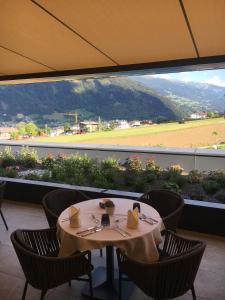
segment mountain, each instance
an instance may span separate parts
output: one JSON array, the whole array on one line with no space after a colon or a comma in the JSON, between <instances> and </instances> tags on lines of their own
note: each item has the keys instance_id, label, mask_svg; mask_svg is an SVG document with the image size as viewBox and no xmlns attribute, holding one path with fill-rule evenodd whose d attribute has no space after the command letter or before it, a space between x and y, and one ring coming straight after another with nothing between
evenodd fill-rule
<instances>
[{"instance_id":1,"label":"mountain","mask_svg":"<svg viewBox=\"0 0 225 300\"><path fill-rule=\"evenodd\" d=\"M136 76L131 78L146 87L152 89L156 92L170 100L176 105L178 110L182 111L185 113L189 114L194 111L199 111L203 110L212 111L223 112L225 108L225 87L218 86L204 83L186 82L176 80L164 79L159 78L150 76Z\"/></svg>"},{"instance_id":2,"label":"mountain","mask_svg":"<svg viewBox=\"0 0 225 300\"><path fill-rule=\"evenodd\" d=\"M93 119L97 120L99 116L104 120L121 119L125 119L129 120L136 119L158 119L160 118L169 120L179 118L180 113L170 100L158 94L158 93L136 81L126 78L112 78L108 79L98 79L63 81L44 83L10 85L0 86L0 121L7 120L12 120L16 122L30 119L40 124L49 123L47 124L64 122L69 119L63 113L74 111L78 111L80 120L87 119Z\"/></svg>"},{"instance_id":3,"label":"mountain","mask_svg":"<svg viewBox=\"0 0 225 300\"><path fill-rule=\"evenodd\" d=\"M79 80L71 80L43 83L12 85L0 85L0 122L9 121L17 122L22 121L33 121L41 125L45 124L54 125L65 123L67 121L73 122L65 113L78 111L79 120L91 119L97 121L100 115L102 120L123 119L132 120L137 119L141 120L145 119L160 120L174 120L189 116L193 111L214 111L223 112L225 104L225 87L221 87L213 85L163 79L150 76L133 76L135 77L99 79Z\"/></svg>"}]
</instances>

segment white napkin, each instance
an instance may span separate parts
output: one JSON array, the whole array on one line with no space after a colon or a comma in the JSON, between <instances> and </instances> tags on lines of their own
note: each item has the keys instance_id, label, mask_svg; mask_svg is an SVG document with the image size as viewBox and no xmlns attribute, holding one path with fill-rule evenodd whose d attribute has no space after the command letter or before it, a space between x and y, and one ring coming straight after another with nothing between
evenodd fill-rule
<instances>
[{"instance_id":1,"label":"white napkin","mask_svg":"<svg viewBox=\"0 0 225 300\"><path fill-rule=\"evenodd\" d=\"M77 208L73 206L70 206L69 209L70 226L71 227L76 228L80 227L80 223L79 216L80 209Z\"/></svg>"},{"instance_id":2,"label":"white napkin","mask_svg":"<svg viewBox=\"0 0 225 300\"><path fill-rule=\"evenodd\" d=\"M128 210L127 221L127 227L131 229L136 229L138 225L139 221L139 212L137 207L133 210Z\"/></svg>"}]
</instances>

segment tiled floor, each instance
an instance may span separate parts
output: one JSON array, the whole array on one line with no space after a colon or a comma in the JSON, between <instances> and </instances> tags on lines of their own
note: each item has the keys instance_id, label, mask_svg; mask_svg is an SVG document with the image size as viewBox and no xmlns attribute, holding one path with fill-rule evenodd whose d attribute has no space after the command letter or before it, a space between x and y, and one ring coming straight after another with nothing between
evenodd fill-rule
<instances>
[{"instance_id":1,"label":"tiled floor","mask_svg":"<svg viewBox=\"0 0 225 300\"><path fill-rule=\"evenodd\" d=\"M24 276L10 241L10 233L17 228L44 228L48 226L42 208L38 205L10 202L5 202L2 209L6 218L10 229L6 231L2 220L0 220L0 299L9 300L14 300L21 299L24 282ZM205 240L207 243L207 248L202 261L195 283L196 291L198 300L225 300L225 238L184 231L181 234L188 237L192 237ZM67 284L47 292L46 299L52 300L73 299L79 300L84 299L81 295L81 290L84 283L73 281L70 289ZM40 291L34 289L29 286L26 300L32 300L39 299L40 295ZM136 287L130 299L133 300L145 300L149 299L139 290ZM104 264L104 258L99 258L99 251L94 251L93 256L93 262L95 266ZM183 300L192 299L190 293L176 299Z\"/></svg>"}]
</instances>

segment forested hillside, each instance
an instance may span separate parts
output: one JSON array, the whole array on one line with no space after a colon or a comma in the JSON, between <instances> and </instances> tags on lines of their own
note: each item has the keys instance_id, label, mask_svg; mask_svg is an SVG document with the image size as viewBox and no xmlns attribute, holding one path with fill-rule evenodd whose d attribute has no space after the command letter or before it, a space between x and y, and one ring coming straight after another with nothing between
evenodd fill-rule
<instances>
[{"instance_id":1,"label":"forested hillside","mask_svg":"<svg viewBox=\"0 0 225 300\"><path fill-rule=\"evenodd\" d=\"M172 103L149 88L145 87L139 83L127 78L110 78L112 79L93 80L67 81L44 83L29 84L0 86L0 99L1 119L21 118L24 116L30 116L33 120L37 120L44 123L50 120L59 120L65 118L62 113L73 111L79 112L80 119L96 119L100 116L103 120L120 119L154 119L158 118L171 119L176 119L179 114Z\"/></svg>"}]
</instances>

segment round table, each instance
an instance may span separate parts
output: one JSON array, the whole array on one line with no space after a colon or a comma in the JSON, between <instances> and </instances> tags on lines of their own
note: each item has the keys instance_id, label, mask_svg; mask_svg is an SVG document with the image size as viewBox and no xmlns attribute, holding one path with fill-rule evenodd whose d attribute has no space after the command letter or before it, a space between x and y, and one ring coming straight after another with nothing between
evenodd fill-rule
<instances>
[{"instance_id":1,"label":"round table","mask_svg":"<svg viewBox=\"0 0 225 300\"><path fill-rule=\"evenodd\" d=\"M162 242L161 232L164 228L164 226L160 216L154 208L144 203L140 202L141 212L159 221L157 223L152 225L144 221L140 220L137 229L131 229L127 228L127 211L133 208L133 202L139 202L128 199L118 198L106 198L113 201L115 205L115 209L114 213L110 218L110 226L105 228L101 231L95 233L84 237L77 235L77 232L96 225L96 219L101 221L101 215L106 212L104 209L100 208L99 203L101 199L94 199L76 203L75 207L80 208L80 214L79 214L81 226L78 228L71 228L70 223L68 219L69 215L69 210L67 209L62 212L58 220L58 231L61 241L60 251L59 256L65 256L70 255L76 251L91 250L106 247L106 280L99 288L94 287L94 296L100 295L100 299L114 299L112 295L115 294L115 299L118 297L115 292L114 287L114 259L113 246L115 246L125 250L127 255L138 261L145 262L152 262L157 260L159 255L158 253L157 246ZM125 237L115 230L115 225L119 225L120 228L130 234L129 236Z\"/></svg>"}]
</instances>

